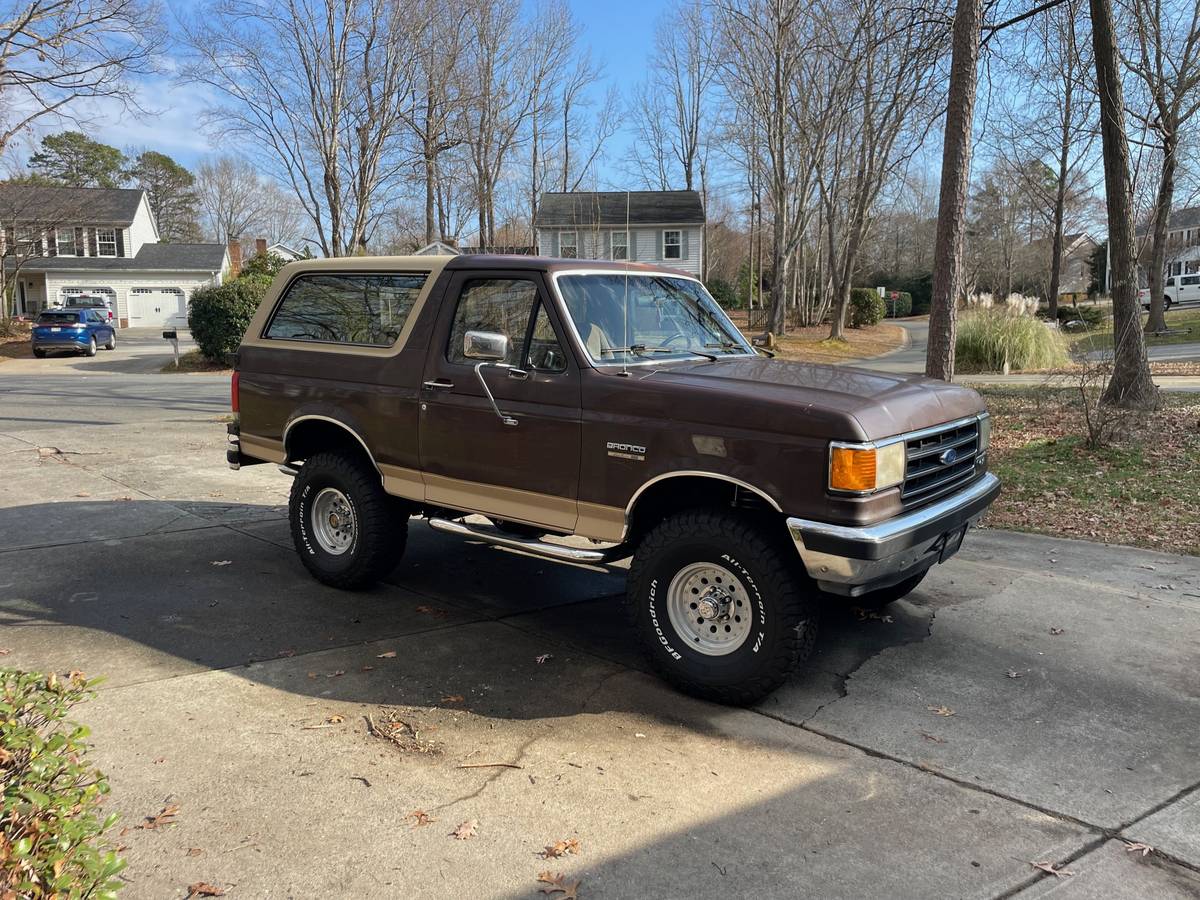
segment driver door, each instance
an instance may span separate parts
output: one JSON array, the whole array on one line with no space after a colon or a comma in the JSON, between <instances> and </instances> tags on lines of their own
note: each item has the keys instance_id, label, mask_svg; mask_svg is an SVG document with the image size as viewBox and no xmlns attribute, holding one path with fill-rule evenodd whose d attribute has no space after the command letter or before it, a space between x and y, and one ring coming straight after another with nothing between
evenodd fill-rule
<instances>
[{"instance_id":1,"label":"driver door","mask_svg":"<svg viewBox=\"0 0 1200 900\"><path fill-rule=\"evenodd\" d=\"M563 331L539 273L500 270L457 273L449 286L427 359L420 399L419 444L428 502L517 522L567 531L575 528L581 434L580 372L562 337ZM507 344L504 358L486 363L467 354L468 332L502 336ZM498 416L480 379L485 380L503 416Z\"/></svg>"}]
</instances>

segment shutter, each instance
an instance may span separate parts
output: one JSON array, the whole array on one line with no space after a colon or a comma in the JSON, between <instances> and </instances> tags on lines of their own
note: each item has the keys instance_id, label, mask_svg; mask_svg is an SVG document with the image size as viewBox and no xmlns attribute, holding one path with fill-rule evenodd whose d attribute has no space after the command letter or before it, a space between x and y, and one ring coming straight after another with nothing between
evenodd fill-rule
<instances>
[{"instance_id":1,"label":"shutter","mask_svg":"<svg viewBox=\"0 0 1200 900\"><path fill-rule=\"evenodd\" d=\"M124 229L115 229L116 245L116 257L125 257L124 238Z\"/></svg>"},{"instance_id":2,"label":"shutter","mask_svg":"<svg viewBox=\"0 0 1200 900\"><path fill-rule=\"evenodd\" d=\"M681 229L681 259L685 260L689 259L689 229Z\"/></svg>"},{"instance_id":3,"label":"shutter","mask_svg":"<svg viewBox=\"0 0 1200 900\"><path fill-rule=\"evenodd\" d=\"M627 233L627 258L632 261L638 259L637 244L637 232L630 229Z\"/></svg>"},{"instance_id":4,"label":"shutter","mask_svg":"<svg viewBox=\"0 0 1200 900\"><path fill-rule=\"evenodd\" d=\"M557 231L551 231L549 234L549 249L548 256L553 257L557 257L559 244Z\"/></svg>"},{"instance_id":5,"label":"shutter","mask_svg":"<svg viewBox=\"0 0 1200 900\"><path fill-rule=\"evenodd\" d=\"M92 227L87 229L86 228L88 243L88 255L92 257L98 256L98 250L96 236L96 229Z\"/></svg>"},{"instance_id":6,"label":"shutter","mask_svg":"<svg viewBox=\"0 0 1200 900\"><path fill-rule=\"evenodd\" d=\"M664 255L663 240L664 234L663 230L660 229L656 231L657 249L657 260L664 260Z\"/></svg>"},{"instance_id":7,"label":"shutter","mask_svg":"<svg viewBox=\"0 0 1200 900\"><path fill-rule=\"evenodd\" d=\"M612 249L612 231L608 230L603 232L603 251L602 258L605 259L611 260L613 256Z\"/></svg>"},{"instance_id":8,"label":"shutter","mask_svg":"<svg viewBox=\"0 0 1200 900\"><path fill-rule=\"evenodd\" d=\"M74 252L76 256L87 256L87 251L84 245L84 230L81 226L74 229Z\"/></svg>"},{"instance_id":9,"label":"shutter","mask_svg":"<svg viewBox=\"0 0 1200 900\"><path fill-rule=\"evenodd\" d=\"M57 256L57 229L51 228L45 232L46 248L46 254L49 258Z\"/></svg>"}]
</instances>

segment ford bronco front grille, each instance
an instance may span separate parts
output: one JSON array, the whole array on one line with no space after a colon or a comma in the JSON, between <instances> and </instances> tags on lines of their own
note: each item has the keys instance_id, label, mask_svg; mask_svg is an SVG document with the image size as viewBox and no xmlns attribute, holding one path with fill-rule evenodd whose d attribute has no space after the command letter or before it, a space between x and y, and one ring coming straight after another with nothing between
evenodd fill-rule
<instances>
[{"instance_id":1,"label":"ford bronco front grille","mask_svg":"<svg viewBox=\"0 0 1200 900\"><path fill-rule=\"evenodd\" d=\"M952 492L971 480L977 472L976 459L979 449L979 424L976 418L957 422L924 430L911 436L906 440L907 468L901 494L903 502L907 505L923 504Z\"/></svg>"}]
</instances>

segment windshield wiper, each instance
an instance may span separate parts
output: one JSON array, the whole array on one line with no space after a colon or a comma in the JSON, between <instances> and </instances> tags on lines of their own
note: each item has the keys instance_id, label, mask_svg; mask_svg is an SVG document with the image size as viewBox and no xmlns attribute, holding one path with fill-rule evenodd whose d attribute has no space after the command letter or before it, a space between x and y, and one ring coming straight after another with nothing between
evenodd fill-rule
<instances>
[{"instance_id":1,"label":"windshield wiper","mask_svg":"<svg viewBox=\"0 0 1200 900\"><path fill-rule=\"evenodd\" d=\"M640 344L636 344L626 348L601 348L601 354L613 354L625 352L641 355L652 353L658 353L689 354L703 358L710 361L718 361L718 356L689 348L651 347Z\"/></svg>"},{"instance_id":2,"label":"windshield wiper","mask_svg":"<svg viewBox=\"0 0 1200 900\"><path fill-rule=\"evenodd\" d=\"M731 340L726 340L718 342L708 343L702 345L707 349L718 349L726 351L744 350L743 345Z\"/></svg>"}]
</instances>

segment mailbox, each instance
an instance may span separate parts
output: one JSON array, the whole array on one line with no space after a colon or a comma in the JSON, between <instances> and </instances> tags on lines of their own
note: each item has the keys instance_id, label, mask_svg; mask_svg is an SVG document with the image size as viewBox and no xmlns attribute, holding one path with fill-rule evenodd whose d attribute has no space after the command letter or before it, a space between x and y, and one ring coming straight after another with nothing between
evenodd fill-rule
<instances>
[{"instance_id":1,"label":"mailbox","mask_svg":"<svg viewBox=\"0 0 1200 900\"><path fill-rule=\"evenodd\" d=\"M169 330L164 330L162 333L163 338L167 340L178 340L177 329L171 329Z\"/></svg>"}]
</instances>

